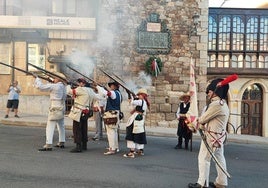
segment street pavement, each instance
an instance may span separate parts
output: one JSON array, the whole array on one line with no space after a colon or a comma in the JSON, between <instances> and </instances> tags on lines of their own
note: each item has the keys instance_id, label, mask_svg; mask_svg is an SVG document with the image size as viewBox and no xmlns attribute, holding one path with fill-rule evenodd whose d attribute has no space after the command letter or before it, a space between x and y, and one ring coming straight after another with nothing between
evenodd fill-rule
<instances>
[{"instance_id":1,"label":"street pavement","mask_svg":"<svg viewBox=\"0 0 268 188\"><path fill-rule=\"evenodd\" d=\"M15 118L11 112L9 118L3 118L6 113L2 112L0 127L0 188L46 188L50 187L65 188L134 188L138 187L145 188L186 188L189 182L196 182L198 175L198 165L197 161L200 142L200 137L195 134L193 142L193 151L177 150L173 149L177 141L175 129L161 127L147 127L147 137L148 143L145 147L145 155L140 157L137 156L133 159L124 158L123 154L127 152L126 143L124 139L124 124L121 125L120 152L111 156L106 156L102 154L107 146L106 134L103 140L97 141L90 140L88 144L88 150L78 154L69 152L74 146L72 138L72 121L66 116L66 136L67 138L64 149L56 148L48 152L40 152L36 149L41 148L45 141L45 134L46 116L35 115L31 114L20 114L21 118ZM229 188L258 188L267 187L268 181L267 168L268 170L268 147L266 139L261 137L240 135L229 135L229 142L225 148L225 154L227 162L227 168L232 177L229 181ZM215 166L212 162L212 166L210 176L212 182L216 178L216 173ZM93 136L94 124L93 120L89 120L89 136ZM58 134L55 130L54 140L54 144L57 142Z\"/></svg>"},{"instance_id":2,"label":"street pavement","mask_svg":"<svg viewBox=\"0 0 268 188\"><path fill-rule=\"evenodd\" d=\"M173 149L177 141L175 137L167 137L147 136L148 143L145 147L145 155L133 158L124 158L123 154L128 152L124 138L124 134L121 134L119 145L120 147L120 152L111 156L105 156L103 153L108 144L105 136L103 140L97 141L88 140L88 150L81 153L72 153L68 152L74 147L71 130L66 130L66 138L65 148L55 148L51 151L44 152L40 152L36 149L41 148L45 141L45 128L41 127L37 127L6 125L0 124L0 188L99 188L187 188L188 182L196 183L198 176L198 164L197 162L200 140L193 140L193 152L182 149L178 150ZM252 144L228 143L225 148L225 155L227 163L227 168L232 177L229 181L229 188L260 188L267 187L268 183L268 145L264 144ZM210 181L214 181L216 177L215 163L211 162ZM57 143L58 137L57 131L55 131L54 140L54 144ZM89 136L94 135L90 131Z\"/></svg>"},{"instance_id":3,"label":"street pavement","mask_svg":"<svg viewBox=\"0 0 268 188\"><path fill-rule=\"evenodd\" d=\"M14 117L14 113L10 112L9 118L4 118L5 114L5 112L4 111L0 111L2 115L0 117L0 123L7 125L25 126L40 127L44 127L46 126L47 116L45 115L37 115L33 114L21 113L19 114L20 118L18 118ZM228 142L243 143L253 143L268 144L268 138L259 136L248 135L230 134L228 136ZM146 134L150 136L172 137L176 137L176 132L177 132L176 128L163 127L155 126L146 126ZM66 129L72 130L72 120L66 116L65 119L65 123ZM89 131L94 133L95 129L94 119L90 117L89 122ZM123 133L125 132L125 123L121 123L120 126L120 132ZM193 135L193 139L200 139L200 137L198 133Z\"/></svg>"}]
</instances>

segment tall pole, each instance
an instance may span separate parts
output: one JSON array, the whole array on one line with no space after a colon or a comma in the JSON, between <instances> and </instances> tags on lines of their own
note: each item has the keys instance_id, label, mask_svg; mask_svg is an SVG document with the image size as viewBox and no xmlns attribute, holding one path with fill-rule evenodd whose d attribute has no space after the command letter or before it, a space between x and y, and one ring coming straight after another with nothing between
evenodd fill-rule
<instances>
[{"instance_id":1,"label":"tall pole","mask_svg":"<svg viewBox=\"0 0 268 188\"><path fill-rule=\"evenodd\" d=\"M14 68L15 64L15 46L13 38L13 36L11 33L11 40L12 50L11 54L12 52L11 64ZM14 82L15 78L15 71L13 68L11 71L11 76L12 84Z\"/></svg>"}]
</instances>

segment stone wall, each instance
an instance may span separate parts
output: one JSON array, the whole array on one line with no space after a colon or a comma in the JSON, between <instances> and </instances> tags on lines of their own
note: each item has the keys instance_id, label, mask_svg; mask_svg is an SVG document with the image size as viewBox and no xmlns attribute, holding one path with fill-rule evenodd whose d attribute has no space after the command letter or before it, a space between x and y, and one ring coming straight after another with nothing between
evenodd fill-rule
<instances>
[{"instance_id":1,"label":"stone wall","mask_svg":"<svg viewBox=\"0 0 268 188\"><path fill-rule=\"evenodd\" d=\"M160 19L166 23L168 28L171 32L172 40L172 46L169 54L161 54L157 55L164 64L163 69L159 76L152 78L152 83L150 89L151 110L148 114L147 123L154 126L176 126L175 115L179 101L179 97L183 92L187 92L189 88L190 70L190 63L191 55L196 67L195 72L197 79L199 105L202 107L205 103L205 97L204 93L206 84L207 50L207 34L206 34L208 11L208 1L192 0L177 1L171 0L119 0L115 1L102 1L100 16L99 28L109 32L112 45L111 47L107 46L96 51L101 50L99 60L103 67L114 72L122 78L127 79L130 77L133 79L137 78L139 72L145 70L145 63L151 55L145 54L137 53L137 29L143 20L146 20L151 13L156 13L160 15ZM194 13L200 14L200 27L198 30L198 35L194 36L189 39L188 34ZM102 52L105 48L105 53Z\"/></svg>"},{"instance_id":2,"label":"stone wall","mask_svg":"<svg viewBox=\"0 0 268 188\"><path fill-rule=\"evenodd\" d=\"M190 70L191 55L196 68L195 68L199 105L200 110L205 103L205 90L207 78L206 74L207 66L207 37L208 15L208 0L104 0L99 0L99 14L97 18L97 29L95 32L91 31L89 36L94 37L90 40L72 39L51 39L47 45L50 50L50 55L56 55L56 50L64 44L66 48L63 55L70 55L74 49L86 51L87 55L92 57L96 57L97 65L108 71L117 75L125 81L137 81L141 72L145 70L145 63L152 55L137 53L137 30L141 23L148 18L151 13L156 13L160 15L161 21L165 22L171 33L172 40L170 53L157 55L163 63L163 68L161 73L157 77L151 76L151 83L147 85L150 94L151 108L147 118L147 125L154 126L162 126L173 127L177 125L175 115L179 101L179 97L183 92L187 92L189 88ZM45 102L48 95L37 91L39 90L32 88L33 78L17 72L15 78L18 79L23 89L21 100L21 110L27 110L31 113L36 112L45 113L45 111L32 108L32 104L38 104L42 98ZM15 65L21 68L25 68L25 42L15 43L16 52L15 59L20 65ZM196 13L200 15L200 24L198 28L197 36L188 37L189 32L189 28L193 23L192 16ZM101 83L105 83L110 80L95 68L94 74L94 78ZM127 101L127 95L123 92L124 100L122 108L126 115L130 110ZM0 75L0 80L11 80L11 75ZM47 62L46 68L51 71L57 68ZM36 99L31 96L40 96L35 102L33 99L31 104L22 100L28 101L28 98ZM2 88L7 88L9 82L1 82ZM5 109L6 100L1 100L3 101L0 109ZM6 91L0 91L1 95L6 95ZM45 53L48 55L47 48Z\"/></svg>"}]
</instances>

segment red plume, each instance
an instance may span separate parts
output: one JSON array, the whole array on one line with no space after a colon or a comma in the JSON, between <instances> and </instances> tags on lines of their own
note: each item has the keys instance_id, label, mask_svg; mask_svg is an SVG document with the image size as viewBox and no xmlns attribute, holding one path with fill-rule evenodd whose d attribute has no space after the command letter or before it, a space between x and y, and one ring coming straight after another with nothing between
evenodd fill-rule
<instances>
[{"instance_id":1,"label":"red plume","mask_svg":"<svg viewBox=\"0 0 268 188\"><path fill-rule=\"evenodd\" d=\"M236 80L238 77L238 75L236 74L232 74L234 75L231 75L227 77L223 80L220 82L218 83L220 84L216 84L220 87L226 85L231 82Z\"/></svg>"}]
</instances>

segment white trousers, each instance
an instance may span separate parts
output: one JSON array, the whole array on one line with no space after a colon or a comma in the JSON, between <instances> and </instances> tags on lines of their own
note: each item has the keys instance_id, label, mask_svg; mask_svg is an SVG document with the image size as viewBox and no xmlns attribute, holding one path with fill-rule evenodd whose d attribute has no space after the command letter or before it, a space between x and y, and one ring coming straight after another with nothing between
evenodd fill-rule
<instances>
[{"instance_id":1,"label":"white trousers","mask_svg":"<svg viewBox=\"0 0 268 188\"><path fill-rule=\"evenodd\" d=\"M137 150L141 149L144 149L144 144L141 144L135 143L132 141L127 140L127 148L132 149L139 149Z\"/></svg>"},{"instance_id":2,"label":"white trousers","mask_svg":"<svg viewBox=\"0 0 268 188\"><path fill-rule=\"evenodd\" d=\"M108 140L109 147L112 151L113 150L119 149L118 140L118 128L110 128L110 127L106 125L107 136Z\"/></svg>"},{"instance_id":3,"label":"white trousers","mask_svg":"<svg viewBox=\"0 0 268 188\"><path fill-rule=\"evenodd\" d=\"M202 140L201 144L198 157L199 177L197 183L198 183L203 186L209 187L209 180L210 166L211 158L212 158L205 145L203 141ZM226 163L224 155L224 146L220 147L222 148L213 148L214 154L217 159L223 168L226 169ZM221 185L227 186L228 184L227 177L217 165L216 164L217 175L216 179L214 182Z\"/></svg>"},{"instance_id":4,"label":"white trousers","mask_svg":"<svg viewBox=\"0 0 268 188\"><path fill-rule=\"evenodd\" d=\"M52 144L53 142L53 137L56 124L57 126L59 137L59 142L65 142L65 131L64 118L60 120L52 121L48 120L47 122L46 131L46 144Z\"/></svg>"},{"instance_id":5,"label":"white trousers","mask_svg":"<svg viewBox=\"0 0 268 188\"><path fill-rule=\"evenodd\" d=\"M103 130L102 132L103 124L102 116L101 112L97 111L99 112L95 112L95 120L96 132L95 137L100 139L101 138L103 137Z\"/></svg>"}]
</instances>

